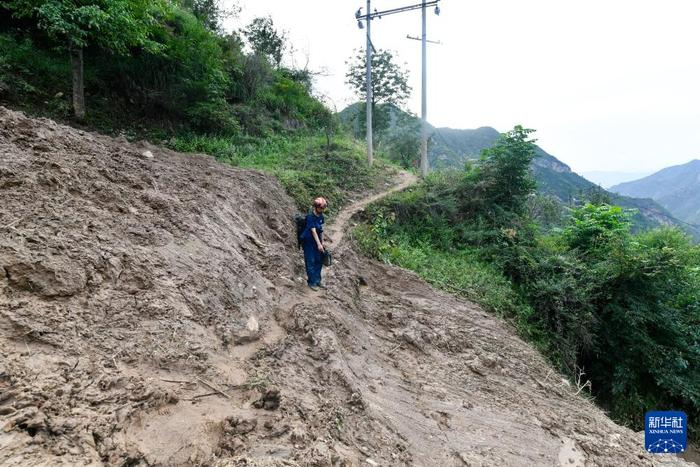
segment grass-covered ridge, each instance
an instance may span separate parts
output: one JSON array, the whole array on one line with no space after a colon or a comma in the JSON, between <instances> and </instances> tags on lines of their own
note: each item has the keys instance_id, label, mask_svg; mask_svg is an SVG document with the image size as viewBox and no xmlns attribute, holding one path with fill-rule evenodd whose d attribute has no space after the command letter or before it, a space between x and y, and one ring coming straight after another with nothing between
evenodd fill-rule
<instances>
[{"instance_id":1,"label":"grass-covered ridge","mask_svg":"<svg viewBox=\"0 0 700 467\"><path fill-rule=\"evenodd\" d=\"M563 227L544 232L535 221L528 202L534 189L528 167L534 152L527 131L517 128L486 153L480 162L465 171L435 174L419 186L370 207L366 223L354 232L358 243L369 255L413 270L437 286L466 297L503 316L567 374L575 378L581 370L592 383L592 395L618 421L639 430L646 410L685 410L691 418L700 414L700 248L678 229L658 229L636 234L630 230L630 214L616 206L588 204L571 212Z\"/></svg>"},{"instance_id":2,"label":"grass-covered ridge","mask_svg":"<svg viewBox=\"0 0 700 467\"><path fill-rule=\"evenodd\" d=\"M318 196L324 196L330 201L329 212L331 216L342 206L347 203L349 196L354 193L372 191L384 187L395 172L393 167L378 159L372 167L368 166L363 146L348 137L338 135L330 143L325 135L305 135L299 134L292 136L271 136L263 139L257 138L246 138L240 139L208 136L186 135L175 137L168 141L168 145L176 150L186 152L201 152L212 155L219 160L239 167L263 170L274 175L278 178L295 201L300 210L307 209L311 200Z\"/></svg>"}]
</instances>

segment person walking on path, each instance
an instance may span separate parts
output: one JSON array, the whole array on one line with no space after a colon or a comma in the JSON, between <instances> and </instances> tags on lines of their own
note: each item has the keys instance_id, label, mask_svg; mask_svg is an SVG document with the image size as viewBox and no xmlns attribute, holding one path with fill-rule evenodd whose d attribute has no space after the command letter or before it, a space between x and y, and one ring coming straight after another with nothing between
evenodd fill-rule
<instances>
[{"instance_id":1,"label":"person walking on path","mask_svg":"<svg viewBox=\"0 0 700 467\"><path fill-rule=\"evenodd\" d=\"M321 274L323 255L325 251L323 240L323 228L325 220L323 215L328 203L322 196L314 200L312 210L306 217L306 226L301 236L307 276L307 284L311 289L316 290L320 287L323 287L321 283Z\"/></svg>"}]
</instances>

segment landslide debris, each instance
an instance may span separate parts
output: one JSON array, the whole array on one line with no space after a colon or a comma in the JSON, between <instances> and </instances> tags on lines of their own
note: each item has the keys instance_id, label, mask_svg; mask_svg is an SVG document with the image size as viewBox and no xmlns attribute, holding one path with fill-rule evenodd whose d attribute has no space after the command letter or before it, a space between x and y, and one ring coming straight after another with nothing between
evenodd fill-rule
<instances>
[{"instance_id":1,"label":"landslide debris","mask_svg":"<svg viewBox=\"0 0 700 467\"><path fill-rule=\"evenodd\" d=\"M292 234L293 203L274 179L261 173L223 165L206 156L179 154L144 143L134 144L35 119L0 107L0 465L152 465L267 466L438 465L442 466L543 465L683 465L682 461L645 454L642 437L612 423L598 408L583 398L508 326L469 303L430 288L414 274L360 257L348 241L339 243L350 217L341 215L333 231L335 265L323 272L328 289L316 294L304 286L302 261Z\"/></svg>"},{"instance_id":2,"label":"landslide debris","mask_svg":"<svg viewBox=\"0 0 700 467\"><path fill-rule=\"evenodd\" d=\"M212 427L236 412L232 403L220 395L192 398L215 390L200 381L210 381L235 385L241 400L256 396L259 388L244 361L252 346L276 330L272 309L280 294L277 283L298 277L299 262L293 253L289 216L293 204L275 180L259 172L224 166L208 156L179 154L157 147L100 136L0 108L0 321L2 445L0 460L10 463L77 465L83 463L129 464L186 461L200 450L206 458L218 443ZM149 422L169 412L184 412L169 436L151 436ZM185 441L197 447L197 432L206 437L205 447L187 451ZM187 412L195 412L200 420L188 424ZM158 457L172 448L172 458Z\"/></svg>"}]
</instances>

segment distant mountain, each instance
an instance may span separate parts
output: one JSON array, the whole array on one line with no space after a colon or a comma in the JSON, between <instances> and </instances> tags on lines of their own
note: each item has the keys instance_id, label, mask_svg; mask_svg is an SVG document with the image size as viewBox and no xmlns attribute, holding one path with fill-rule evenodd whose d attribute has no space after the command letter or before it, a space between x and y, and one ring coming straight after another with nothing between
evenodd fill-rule
<instances>
[{"instance_id":1,"label":"distant mountain","mask_svg":"<svg viewBox=\"0 0 700 467\"><path fill-rule=\"evenodd\" d=\"M700 160L694 160L682 165L669 167L639 180L612 186L611 191L629 196L649 198L653 199L669 211L676 217L688 223L700 225Z\"/></svg>"},{"instance_id":2,"label":"distant mountain","mask_svg":"<svg viewBox=\"0 0 700 467\"><path fill-rule=\"evenodd\" d=\"M429 160L431 168L462 168L467 160L479 159L482 150L493 146L501 134L492 127L483 127L476 129L463 129L439 128L429 125ZM601 191L600 187L575 173L565 164L537 146L536 151L537 156L532 166L539 192L554 196L567 205L577 204L592 193ZM637 199L602 190L610 197L612 204L639 211L632 220L635 229L646 229L665 225L681 227L700 241L700 231L679 221L666 209L651 199ZM382 110L390 132L397 125L411 125L415 127L416 118L394 107ZM363 113L361 105L355 104L340 112L339 117L343 123L357 134L362 126L358 119Z\"/></svg>"},{"instance_id":3,"label":"distant mountain","mask_svg":"<svg viewBox=\"0 0 700 467\"><path fill-rule=\"evenodd\" d=\"M465 160L478 158L483 149L490 147L496 142L500 135L498 131L489 127L482 127L475 130L459 130L447 128L433 128L432 141L430 157L432 166L463 166ZM540 192L554 196L566 204L574 204L592 192L600 191L599 186L573 172L570 167L537 146L536 151L537 157L533 162L533 170ZM638 199L604 191L610 198L612 203L630 209L634 209L638 211L633 220L637 228L642 229L666 225L680 226L686 230L691 230L679 222L669 211L650 199ZM700 229L688 232L700 240Z\"/></svg>"},{"instance_id":4,"label":"distant mountain","mask_svg":"<svg viewBox=\"0 0 700 467\"><path fill-rule=\"evenodd\" d=\"M431 127L431 140L429 156L431 167L462 167L467 160L479 158L483 150L493 146L500 136L498 131L490 127L483 127L473 130L468 130ZM563 201L569 201L577 190L584 191L597 186L572 172L569 166L560 161L540 148L536 147L537 156L533 163L533 170L539 183L540 191L557 196Z\"/></svg>"},{"instance_id":5,"label":"distant mountain","mask_svg":"<svg viewBox=\"0 0 700 467\"><path fill-rule=\"evenodd\" d=\"M580 174L588 180L601 186L607 189L615 185L626 182L637 180L647 176L651 174L651 171L641 172L630 172L608 171L587 171Z\"/></svg>"}]
</instances>

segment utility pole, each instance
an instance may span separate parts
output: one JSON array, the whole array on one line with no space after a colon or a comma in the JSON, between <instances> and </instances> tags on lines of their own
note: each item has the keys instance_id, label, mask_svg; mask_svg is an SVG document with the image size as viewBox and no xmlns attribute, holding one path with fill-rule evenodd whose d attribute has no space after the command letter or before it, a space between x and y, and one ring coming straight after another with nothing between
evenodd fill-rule
<instances>
[{"instance_id":1,"label":"utility pole","mask_svg":"<svg viewBox=\"0 0 700 467\"><path fill-rule=\"evenodd\" d=\"M421 125L421 175L424 179L428 173L427 135L427 68L426 45L426 0L422 0L422 88L421 111L422 124Z\"/></svg>"},{"instance_id":2,"label":"utility pole","mask_svg":"<svg viewBox=\"0 0 700 467\"><path fill-rule=\"evenodd\" d=\"M361 15L361 7L355 14L359 29L363 28L362 19L367 25L366 66L366 98L367 152L368 162L371 166L373 162L372 131L372 84L371 62L373 46L370 33L371 25L371 20L385 16L415 10L421 7L422 11L422 101L421 150L421 176L426 177L428 170L427 145L427 100L426 91L427 75L426 42L434 42L426 40L426 6L435 6L435 14L440 15L440 9L438 5L440 0L422 1L422 3L392 9L379 12L370 10L370 0L367 0L367 14Z\"/></svg>"},{"instance_id":3,"label":"utility pole","mask_svg":"<svg viewBox=\"0 0 700 467\"><path fill-rule=\"evenodd\" d=\"M369 166L372 166L373 162L373 149L372 112L372 101L373 97L372 88L372 53L371 32L370 4L371 0L367 0L367 10L366 52L366 135L367 157Z\"/></svg>"}]
</instances>

